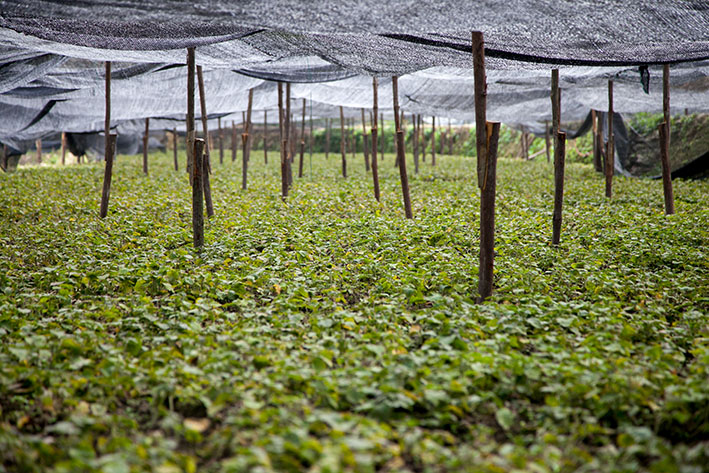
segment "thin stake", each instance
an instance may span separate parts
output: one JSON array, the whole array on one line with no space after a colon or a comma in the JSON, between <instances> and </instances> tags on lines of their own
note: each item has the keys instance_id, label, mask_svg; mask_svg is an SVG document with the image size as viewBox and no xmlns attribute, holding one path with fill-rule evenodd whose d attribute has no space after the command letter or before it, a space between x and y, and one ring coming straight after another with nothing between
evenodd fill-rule
<instances>
[{"instance_id":1,"label":"thin stake","mask_svg":"<svg viewBox=\"0 0 709 473\"><path fill-rule=\"evenodd\" d=\"M192 138L194 142L193 157L194 160L192 182L192 213L193 235L193 243L195 248L201 248L204 244L204 230L203 199L203 180L202 176L203 172L203 156L205 145L205 141L201 139L196 139Z\"/></svg>"},{"instance_id":2,"label":"thin stake","mask_svg":"<svg viewBox=\"0 0 709 473\"><path fill-rule=\"evenodd\" d=\"M453 137L451 125L451 121L452 120L448 119L448 154L451 155L453 154L452 148L453 144Z\"/></svg>"},{"instance_id":3,"label":"thin stake","mask_svg":"<svg viewBox=\"0 0 709 473\"><path fill-rule=\"evenodd\" d=\"M178 137L176 127L174 127L173 130L173 161L175 171L179 171L178 154Z\"/></svg>"},{"instance_id":4,"label":"thin stake","mask_svg":"<svg viewBox=\"0 0 709 473\"><path fill-rule=\"evenodd\" d=\"M347 177L347 171L346 154L345 141L344 118L344 113L343 108L344 107L340 106L340 126L341 130L340 143L340 147L342 159L342 177L345 178Z\"/></svg>"},{"instance_id":5,"label":"thin stake","mask_svg":"<svg viewBox=\"0 0 709 473\"><path fill-rule=\"evenodd\" d=\"M267 112L268 111L264 110L264 129L263 138L264 160L264 164L268 164L268 150L267 137L268 133L267 116Z\"/></svg>"},{"instance_id":6,"label":"thin stake","mask_svg":"<svg viewBox=\"0 0 709 473\"><path fill-rule=\"evenodd\" d=\"M191 181L193 174L192 167L194 144L191 140L194 138L194 111L195 71L195 48L190 46L187 50L187 108L186 131L186 137L187 141L186 145L187 163L186 169Z\"/></svg>"},{"instance_id":7,"label":"thin stake","mask_svg":"<svg viewBox=\"0 0 709 473\"><path fill-rule=\"evenodd\" d=\"M406 219L412 219L413 217L409 188L408 177L406 169L405 147L404 134L401 128L401 120L399 114L398 85L398 79L395 75L392 79L393 99L393 104L395 119L397 150L397 155L396 159L399 164L400 177L405 211Z\"/></svg>"},{"instance_id":8,"label":"thin stake","mask_svg":"<svg viewBox=\"0 0 709 473\"><path fill-rule=\"evenodd\" d=\"M673 190L671 178L671 170L669 158L669 150L671 130L670 127L670 75L669 64L665 64L663 68L663 111L665 123L660 125L660 139L662 171L663 188L665 207L665 214L670 215L675 213Z\"/></svg>"},{"instance_id":9,"label":"thin stake","mask_svg":"<svg viewBox=\"0 0 709 473\"><path fill-rule=\"evenodd\" d=\"M550 128L549 121L545 121L545 150L548 164L550 161Z\"/></svg>"},{"instance_id":10,"label":"thin stake","mask_svg":"<svg viewBox=\"0 0 709 473\"><path fill-rule=\"evenodd\" d=\"M419 174L419 156L418 141L419 125L416 114L412 114L412 121L414 128L413 130L412 143L414 162L415 170L415 174Z\"/></svg>"},{"instance_id":11,"label":"thin stake","mask_svg":"<svg viewBox=\"0 0 709 473\"><path fill-rule=\"evenodd\" d=\"M247 111L244 127L244 132L242 135L242 190L247 190L248 164L250 157L250 143L251 141L250 136L251 120L253 97L253 89L249 89Z\"/></svg>"},{"instance_id":12,"label":"thin stake","mask_svg":"<svg viewBox=\"0 0 709 473\"><path fill-rule=\"evenodd\" d=\"M217 133L219 152L219 159L220 165L223 164L224 154L223 131L221 117L218 117L218 133Z\"/></svg>"},{"instance_id":13,"label":"thin stake","mask_svg":"<svg viewBox=\"0 0 709 473\"><path fill-rule=\"evenodd\" d=\"M325 155L327 161L329 158L330 145L331 127L331 123L329 118L326 118L326 132L325 151Z\"/></svg>"},{"instance_id":14,"label":"thin stake","mask_svg":"<svg viewBox=\"0 0 709 473\"><path fill-rule=\"evenodd\" d=\"M287 181L289 188L292 184L292 171L293 149L293 144L294 142L292 134L291 123L292 118L291 111L291 88L290 83L286 83L286 88L285 121L285 137L288 145L286 149L287 157Z\"/></svg>"},{"instance_id":15,"label":"thin stake","mask_svg":"<svg viewBox=\"0 0 709 473\"><path fill-rule=\"evenodd\" d=\"M149 132L149 118L145 118L145 128L143 140L143 172L147 177L148 173L148 154Z\"/></svg>"},{"instance_id":16,"label":"thin stake","mask_svg":"<svg viewBox=\"0 0 709 473\"><path fill-rule=\"evenodd\" d=\"M557 132L556 143L554 154L554 177L555 185L553 219L553 224L552 245L559 245L562 221L562 213L564 186L565 156L566 133L562 132Z\"/></svg>"},{"instance_id":17,"label":"thin stake","mask_svg":"<svg viewBox=\"0 0 709 473\"><path fill-rule=\"evenodd\" d=\"M385 125L383 116L383 112L380 112L380 116L381 132L381 139L380 152L381 160L383 163L385 155L385 153L384 155L385 147Z\"/></svg>"},{"instance_id":18,"label":"thin stake","mask_svg":"<svg viewBox=\"0 0 709 473\"><path fill-rule=\"evenodd\" d=\"M436 167L436 127L435 116L433 116L432 119L432 125L431 144L432 166Z\"/></svg>"},{"instance_id":19,"label":"thin stake","mask_svg":"<svg viewBox=\"0 0 709 473\"><path fill-rule=\"evenodd\" d=\"M365 168L366 172L370 172L369 150L368 135L366 131L366 122L364 108L361 108L361 112L363 135L363 147L365 163Z\"/></svg>"},{"instance_id":20,"label":"thin stake","mask_svg":"<svg viewBox=\"0 0 709 473\"><path fill-rule=\"evenodd\" d=\"M61 138L61 165L65 165L66 145L66 133L62 131Z\"/></svg>"},{"instance_id":21,"label":"thin stake","mask_svg":"<svg viewBox=\"0 0 709 473\"><path fill-rule=\"evenodd\" d=\"M112 175L113 161L113 157L112 153L115 140L111 138L110 129L111 103L111 61L105 62L105 122L104 126L105 138L105 148L104 152L105 160L104 178L100 210L100 218L105 218L107 215Z\"/></svg>"},{"instance_id":22,"label":"thin stake","mask_svg":"<svg viewBox=\"0 0 709 473\"><path fill-rule=\"evenodd\" d=\"M279 125L281 169L282 198L284 202L287 197L288 193L287 168L287 142L285 130L284 105L283 102L283 83L278 81L278 95Z\"/></svg>"},{"instance_id":23,"label":"thin stake","mask_svg":"<svg viewBox=\"0 0 709 473\"><path fill-rule=\"evenodd\" d=\"M373 77L373 106L371 135L372 137L372 161L371 161L374 192L375 199L379 202L380 200L380 192L378 171L377 152L377 144L378 124L377 120L378 110L378 82L376 77Z\"/></svg>"},{"instance_id":24,"label":"thin stake","mask_svg":"<svg viewBox=\"0 0 709 473\"><path fill-rule=\"evenodd\" d=\"M300 155L298 171L298 177L301 178L303 177L303 169L305 149L305 128L306 106L306 100L304 97L302 100L302 116L301 123L300 146Z\"/></svg>"},{"instance_id":25,"label":"thin stake","mask_svg":"<svg viewBox=\"0 0 709 473\"><path fill-rule=\"evenodd\" d=\"M608 139L605 166L606 190L606 198L612 198L612 183L614 168L614 147L613 124L613 81L609 79L608 84Z\"/></svg>"},{"instance_id":26,"label":"thin stake","mask_svg":"<svg viewBox=\"0 0 709 473\"><path fill-rule=\"evenodd\" d=\"M203 172L200 173L203 180L202 188L204 193L204 198L208 217L212 217L214 214L213 204L211 194L210 176L209 175L211 170L210 161L209 130L208 132L208 117L206 105L206 96L204 83L202 66L198 64L197 68L198 86L200 97L200 111L203 130L204 142L202 162Z\"/></svg>"},{"instance_id":27,"label":"thin stake","mask_svg":"<svg viewBox=\"0 0 709 473\"><path fill-rule=\"evenodd\" d=\"M237 142L238 144L237 137L237 130L234 119L233 121L232 119L231 134L231 158L232 162L235 162L237 157Z\"/></svg>"},{"instance_id":28,"label":"thin stake","mask_svg":"<svg viewBox=\"0 0 709 473\"><path fill-rule=\"evenodd\" d=\"M496 122L487 122L485 127L486 133L485 139L486 143L484 147L487 151L487 155L483 162L485 166L481 173L485 176L481 192L480 215L480 252L479 265L478 302L482 302L492 295L493 287L494 263L495 208L496 176L497 153L498 145L500 124Z\"/></svg>"}]
</instances>

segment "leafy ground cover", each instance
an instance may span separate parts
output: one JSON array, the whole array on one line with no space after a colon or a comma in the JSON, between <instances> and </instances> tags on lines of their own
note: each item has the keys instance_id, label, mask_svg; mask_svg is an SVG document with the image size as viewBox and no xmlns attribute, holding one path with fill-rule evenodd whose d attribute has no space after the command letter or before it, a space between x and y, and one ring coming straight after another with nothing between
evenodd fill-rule
<instances>
[{"instance_id":1,"label":"leafy ground cover","mask_svg":"<svg viewBox=\"0 0 709 473\"><path fill-rule=\"evenodd\" d=\"M191 248L189 194L186 175L170 170L170 155L151 155L151 177L142 176L138 157L121 157L116 167L108 219L97 219L102 165L26 168L0 178L0 472L128 472L354 471L703 472L709 463L709 182L674 181L677 215L664 217L661 182L616 178L612 202L603 197L603 180L584 164L568 164L562 246L551 248L552 168L548 163L501 160L499 165L496 291L489 303L477 305L478 200L471 159L444 155L410 180L416 219L406 222L400 205L398 173L389 154L382 165L383 203L374 203L361 159L349 165L350 178L339 179L339 157L316 155L285 204L279 198L278 165L253 158L249 189L241 192L239 164L214 165L212 184L217 215L206 224L206 248L199 254Z\"/></svg>"}]
</instances>

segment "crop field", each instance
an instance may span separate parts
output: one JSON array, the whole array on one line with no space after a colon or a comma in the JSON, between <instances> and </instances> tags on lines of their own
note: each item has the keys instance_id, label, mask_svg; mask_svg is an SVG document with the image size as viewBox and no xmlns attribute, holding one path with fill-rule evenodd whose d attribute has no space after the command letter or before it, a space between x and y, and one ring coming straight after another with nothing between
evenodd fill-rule
<instances>
[{"instance_id":1,"label":"crop field","mask_svg":"<svg viewBox=\"0 0 709 473\"><path fill-rule=\"evenodd\" d=\"M143 176L140 157L119 157L115 168L108 219L97 218L104 165L34 166L0 178L0 472L340 472L705 472L709 463L709 181L674 181L677 215L664 216L662 182L614 177L614 199L605 199L603 179L589 165L568 163L561 246L550 245L554 168L541 156L533 162L501 158L498 168L495 292L487 303L476 305L479 232L479 203L473 158L439 155L435 169L427 159L415 177L409 164L414 220L404 219L398 173L391 153L381 162L382 203L374 201L361 154L348 161L348 179L341 179L339 154L306 156L305 178L296 177L288 201L281 201L278 153L272 152L267 166L260 151L252 152L248 190L241 191L241 165L212 155L212 189L216 215L205 224L205 247L199 252L192 247L191 195L186 172L171 169L171 154L152 153L149 176Z\"/></svg>"}]
</instances>

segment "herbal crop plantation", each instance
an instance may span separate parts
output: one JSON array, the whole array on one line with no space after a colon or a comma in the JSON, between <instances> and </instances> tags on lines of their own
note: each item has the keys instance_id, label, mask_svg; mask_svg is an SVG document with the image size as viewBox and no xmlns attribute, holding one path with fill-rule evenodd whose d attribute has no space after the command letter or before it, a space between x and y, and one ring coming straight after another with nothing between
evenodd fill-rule
<instances>
[{"instance_id":1,"label":"herbal crop plantation","mask_svg":"<svg viewBox=\"0 0 709 473\"><path fill-rule=\"evenodd\" d=\"M171 155L153 153L149 177L142 175L140 157L120 157L115 165L108 218L97 218L103 165L23 167L13 175L0 174L0 472L245 472L249 471L474 472L704 472L709 462L709 181L674 180L676 215L664 215L661 181L616 177L612 201L603 197L604 181L590 165L567 163L564 219L560 246L550 245L553 190L552 164L501 158L498 163L494 293L485 303L476 305L479 205L474 158L440 155L435 169L427 161L410 181L414 220L404 219L397 171L391 153L379 162L382 202L375 202L361 156L349 161L348 179L340 178L340 157L315 154L285 202L280 197L280 163L265 165L257 154L251 155L248 190L240 190L241 163L215 163L211 184L216 215L205 222L205 246L199 251L192 247L190 194L187 173L173 171Z\"/></svg>"}]
</instances>

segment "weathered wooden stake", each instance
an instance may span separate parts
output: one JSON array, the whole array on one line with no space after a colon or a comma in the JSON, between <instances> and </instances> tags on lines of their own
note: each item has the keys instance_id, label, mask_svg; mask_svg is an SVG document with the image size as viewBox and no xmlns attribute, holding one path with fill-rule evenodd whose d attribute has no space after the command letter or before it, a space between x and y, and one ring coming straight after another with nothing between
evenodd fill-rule
<instances>
[{"instance_id":1,"label":"weathered wooden stake","mask_svg":"<svg viewBox=\"0 0 709 473\"><path fill-rule=\"evenodd\" d=\"M477 168L478 186L482 189L485 175L484 170L487 153L486 106L487 90L485 66L484 45L483 34L480 32L472 32L472 47L474 70L475 117L476 121L476 140Z\"/></svg>"},{"instance_id":2,"label":"weathered wooden stake","mask_svg":"<svg viewBox=\"0 0 709 473\"><path fill-rule=\"evenodd\" d=\"M251 137L250 139L251 120L253 97L253 89L249 89L247 111L244 123L244 131L242 135L242 190L247 190L248 164L250 159Z\"/></svg>"},{"instance_id":3,"label":"weathered wooden stake","mask_svg":"<svg viewBox=\"0 0 709 473\"><path fill-rule=\"evenodd\" d=\"M342 159L342 173L343 179L347 177L346 149L345 146L345 134L344 115L343 106L339 106L340 114L340 126L341 130L340 143L340 148Z\"/></svg>"},{"instance_id":4,"label":"weathered wooden stake","mask_svg":"<svg viewBox=\"0 0 709 473\"><path fill-rule=\"evenodd\" d=\"M612 182L614 170L614 146L613 123L613 81L609 79L608 84L608 138L606 156L605 167L606 198L612 198Z\"/></svg>"},{"instance_id":5,"label":"weathered wooden stake","mask_svg":"<svg viewBox=\"0 0 709 473\"><path fill-rule=\"evenodd\" d=\"M374 192L375 199L379 202L380 200L380 194L378 170L377 149L377 145L378 125L377 121L378 109L378 82L376 77L373 77L373 100L372 127L371 131L372 141L372 159L371 163L373 180Z\"/></svg>"},{"instance_id":6,"label":"weathered wooden stake","mask_svg":"<svg viewBox=\"0 0 709 473\"><path fill-rule=\"evenodd\" d=\"M671 169L669 157L670 133L671 116L670 115L670 75L669 64L665 64L663 68L663 106L664 124L660 124L660 144L662 171L663 188L665 207L665 214L670 215L675 213L673 190L671 175Z\"/></svg>"},{"instance_id":7,"label":"weathered wooden stake","mask_svg":"<svg viewBox=\"0 0 709 473\"><path fill-rule=\"evenodd\" d=\"M366 122L364 108L361 108L361 112L363 135L363 147L365 164L365 168L366 172L370 172L369 148L368 138L368 134L366 130Z\"/></svg>"},{"instance_id":8,"label":"weathered wooden stake","mask_svg":"<svg viewBox=\"0 0 709 473\"><path fill-rule=\"evenodd\" d=\"M292 118L291 111L291 90L290 83L286 83L285 121L285 138L287 141L286 155L287 159L287 179L288 187L290 188L292 184L292 174L293 144L294 143L293 136L293 131L291 125Z\"/></svg>"},{"instance_id":9,"label":"weathered wooden stake","mask_svg":"<svg viewBox=\"0 0 709 473\"><path fill-rule=\"evenodd\" d=\"M186 150L187 164L186 169L191 183L193 175L192 165L193 159L194 143L191 141L194 137L194 102L195 80L195 48L191 47L187 49L187 108L186 131Z\"/></svg>"},{"instance_id":10,"label":"weathered wooden stake","mask_svg":"<svg viewBox=\"0 0 709 473\"><path fill-rule=\"evenodd\" d=\"M494 250L495 216L496 169L500 122L487 122L485 126L486 156L483 160L483 184L481 190L480 213L480 253L479 262L478 303L482 302L492 295L494 272Z\"/></svg>"},{"instance_id":11,"label":"weathered wooden stake","mask_svg":"<svg viewBox=\"0 0 709 473\"><path fill-rule=\"evenodd\" d=\"M278 96L279 118L279 132L280 148L281 170L282 198L285 202L288 194L287 167L287 162L288 158L287 153L287 141L285 129L284 104L283 103L283 83L278 81Z\"/></svg>"},{"instance_id":12,"label":"weathered wooden stake","mask_svg":"<svg viewBox=\"0 0 709 473\"><path fill-rule=\"evenodd\" d=\"M548 121L545 121L545 151L548 164L550 161L550 126Z\"/></svg>"},{"instance_id":13,"label":"weathered wooden stake","mask_svg":"<svg viewBox=\"0 0 709 473\"><path fill-rule=\"evenodd\" d=\"M593 140L593 160L594 168L597 172L601 172L602 168L598 125L598 114L596 110L592 108L591 113L592 128Z\"/></svg>"},{"instance_id":14,"label":"weathered wooden stake","mask_svg":"<svg viewBox=\"0 0 709 473\"><path fill-rule=\"evenodd\" d=\"M41 139L37 139L35 143L36 147L36 155L37 163L40 164L42 163L42 141Z\"/></svg>"},{"instance_id":15,"label":"weathered wooden stake","mask_svg":"<svg viewBox=\"0 0 709 473\"><path fill-rule=\"evenodd\" d=\"M562 211L563 203L564 183L565 157L566 133L562 132L558 132L555 140L554 163L555 188L554 197L553 224L552 245L558 245L560 241L560 237L562 221Z\"/></svg>"},{"instance_id":16,"label":"weathered wooden stake","mask_svg":"<svg viewBox=\"0 0 709 473\"><path fill-rule=\"evenodd\" d=\"M65 165L66 145L66 133L62 131L61 138L61 165Z\"/></svg>"},{"instance_id":17,"label":"weathered wooden stake","mask_svg":"<svg viewBox=\"0 0 709 473\"><path fill-rule=\"evenodd\" d=\"M232 162L235 162L237 157L237 153L238 139L237 128L233 119L231 125L231 156Z\"/></svg>"},{"instance_id":18,"label":"weathered wooden stake","mask_svg":"<svg viewBox=\"0 0 709 473\"><path fill-rule=\"evenodd\" d=\"M452 120L448 119L448 154L451 155L453 154L453 135L451 125L451 121Z\"/></svg>"},{"instance_id":19,"label":"weathered wooden stake","mask_svg":"<svg viewBox=\"0 0 709 473\"><path fill-rule=\"evenodd\" d=\"M330 144L331 128L331 123L329 118L326 118L326 131L325 150L325 154L326 160L329 159Z\"/></svg>"},{"instance_id":20,"label":"weathered wooden stake","mask_svg":"<svg viewBox=\"0 0 709 473\"><path fill-rule=\"evenodd\" d=\"M413 156L414 158L415 174L419 174L419 154L418 141L419 125L416 114L412 114L413 131L412 140Z\"/></svg>"},{"instance_id":21,"label":"weathered wooden stake","mask_svg":"<svg viewBox=\"0 0 709 473\"><path fill-rule=\"evenodd\" d=\"M436 117L434 115L432 118L432 123L431 146L431 165L435 167L436 165L436 120L435 122Z\"/></svg>"},{"instance_id":22,"label":"weathered wooden stake","mask_svg":"<svg viewBox=\"0 0 709 473\"><path fill-rule=\"evenodd\" d=\"M381 138L380 143L380 154L381 160L383 163L385 157L384 153L385 149L385 126L383 116L383 112L380 112L380 117L379 115L380 120L379 123L381 124L380 135Z\"/></svg>"},{"instance_id":23,"label":"weathered wooden stake","mask_svg":"<svg viewBox=\"0 0 709 473\"><path fill-rule=\"evenodd\" d=\"M220 165L223 164L224 154L224 148L223 131L221 117L218 117L218 131L217 135L219 152L219 159Z\"/></svg>"},{"instance_id":24,"label":"weathered wooden stake","mask_svg":"<svg viewBox=\"0 0 709 473\"><path fill-rule=\"evenodd\" d=\"M203 189L203 179L202 175L204 170L203 157L205 145L205 141L201 139L193 139L194 145L193 154L192 199L193 244L195 248L201 248L204 244L204 230L203 199L204 190Z\"/></svg>"},{"instance_id":25,"label":"weathered wooden stake","mask_svg":"<svg viewBox=\"0 0 709 473\"><path fill-rule=\"evenodd\" d=\"M105 162L104 177L102 195L100 207L100 218L105 218L107 215L112 175L113 161L113 156L112 151L116 140L111 137L110 130L111 102L111 61L105 62L105 122L104 126L105 140L105 151L104 149Z\"/></svg>"},{"instance_id":26,"label":"weathered wooden stake","mask_svg":"<svg viewBox=\"0 0 709 473\"><path fill-rule=\"evenodd\" d=\"M206 96L203 75L203 70L201 65L196 67L198 80L198 88L200 96L200 112L204 139L203 152L203 156L201 160L203 168L204 168L200 174L203 181L202 188L208 217L212 217L214 214L213 204L211 195L210 174L211 169L210 162L210 153L208 123L208 115L206 105Z\"/></svg>"},{"instance_id":27,"label":"weathered wooden stake","mask_svg":"<svg viewBox=\"0 0 709 473\"><path fill-rule=\"evenodd\" d=\"M175 171L179 171L178 154L178 137L176 127L174 127L173 130L173 162Z\"/></svg>"},{"instance_id":28,"label":"weathered wooden stake","mask_svg":"<svg viewBox=\"0 0 709 473\"><path fill-rule=\"evenodd\" d=\"M405 211L406 219L412 219L413 217L409 188L408 177L406 169L405 144L403 131L401 128L401 119L399 115L398 84L398 77L392 77L393 99L393 104L395 119L395 124L397 148L397 154L396 159L399 164L400 177Z\"/></svg>"},{"instance_id":29,"label":"weathered wooden stake","mask_svg":"<svg viewBox=\"0 0 709 473\"><path fill-rule=\"evenodd\" d=\"M302 107L301 131L300 138L300 155L298 171L298 177L301 178L303 177L303 169L305 149L305 127L306 105L306 100L304 97L302 100Z\"/></svg>"},{"instance_id":30,"label":"weathered wooden stake","mask_svg":"<svg viewBox=\"0 0 709 473\"><path fill-rule=\"evenodd\" d=\"M145 128L143 140L143 173L148 176L148 154L149 132L149 118L145 118Z\"/></svg>"}]
</instances>

